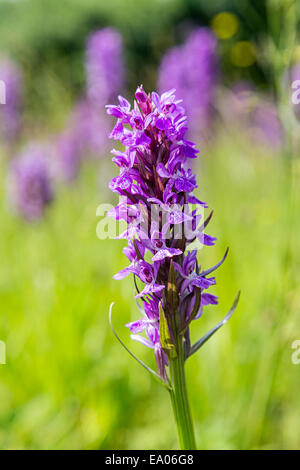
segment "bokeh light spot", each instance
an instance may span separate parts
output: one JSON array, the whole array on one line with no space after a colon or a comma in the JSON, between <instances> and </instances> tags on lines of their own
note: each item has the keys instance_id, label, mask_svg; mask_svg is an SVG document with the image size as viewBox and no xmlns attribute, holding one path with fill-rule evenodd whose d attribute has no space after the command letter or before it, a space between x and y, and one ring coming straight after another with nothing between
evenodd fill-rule
<instances>
[{"instance_id":1,"label":"bokeh light spot","mask_svg":"<svg viewBox=\"0 0 300 470\"><path fill-rule=\"evenodd\" d=\"M237 17L233 13L223 12L218 14L213 18L212 23L212 27L216 35L221 39L228 39L232 37L237 31L239 22Z\"/></svg>"},{"instance_id":2,"label":"bokeh light spot","mask_svg":"<svg viewBox=\"0 0 300 470\"><path fill-rule=\"evenodd\" d=\"M246 41L240 41L233 46L231 50L231 60L234 65L238 67L248 67L252 65L255 61L256 59L256 55L254 47L250 42Z\"/></svg>"}]
</instances>

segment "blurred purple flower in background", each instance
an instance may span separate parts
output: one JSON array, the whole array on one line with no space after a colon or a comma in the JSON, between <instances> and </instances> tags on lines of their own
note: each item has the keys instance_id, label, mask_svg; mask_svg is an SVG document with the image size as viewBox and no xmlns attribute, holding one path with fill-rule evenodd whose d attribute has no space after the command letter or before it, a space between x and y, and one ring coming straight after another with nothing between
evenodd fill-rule
<instances>
[{"instance_id":1,"label":"blurred purple flower in background","mask_svg":"<svg viewBox=\"0 0 300 470\"><path fill-rule=\"evenodd\" d=\"M277 107L274 101L268 96L255 90L254 86L251 82L245 81L240 81L233 84L232 89L224 90L218 103L218 107L223 119L226 124L226 128L230 127L235 131L242 132L244 136L248 137L255 146L264 146L276 151L280 150L283 144L284 135L280 121Z\"/></svg>"},{"instance_id":2,"label":"blurred purple flower in background","mask_svg":"<svg viewBox=\"0 0 300 470\"><path fill-rule=\"evenodd\" d=\"M54 162L53 163L55 175L57 179L69 182L75 179L79 171L80 165L80 147L78 143L78 137L76 133L71 129L66 129L60 134L56 138L56 143L53 158Z\"/></svg>"},{"instance_id":3,"label":"blurred purple flower in background","mask_svg":"<svg viewBox=\"0 0 300 470\"><path fill-rule=\"evenodd\" d=\"M284 137L282 128L279 117L277 108L275 103L271 101L267 100L263 100L260 102L258 102L252 113L252 127L250 130L252 137L253 141L257 142L257 144L266 145L274 150L280 150L283 144Z\"/></svg>"},{"instance_id":4,"label":"blurred purple flower in background","mask_svg":"<svg viewBox=\"0 0 300 470\"><path fill-rule=\"evenodd\" d=\"M174 47L168 51L163 58L159 71L158 86L160 92L163 92L171 88L175 88L177 97L183 99L185 106L189 123L189 130L192 136L196 137L200 135L207 137L211 129L213 114L213 107L216 94L216 87L218 83L219 73L217 50L217 41L214 35L209 28L199 28L191 33L186 42L181 46Z\"/></svg>"},{"instance_id":5,"label":"blurred purple flower in background","mask_svg":"<svg viewBox=\"0 0 300 470\"><path fill-rule=\"evenodd\" d=\"M104 29L96 31L90 35L87 42L86 57L86 68L87 96L93 106L100 108L104 106L109 101L115 99L117 95L122 89L124 82L123 47L123 42L122 37L118 31L108 27Z\"/></svg>"},{"instance_id":6,"label":"blurred purple flower in background","mask_svg":"<svg viewBox=\"0 0 300 470\"><path fill-rule=\"evenodd\" d=\"M248 126L249 116L250 112L254 105L255 98L254 87L250 81L242 80L239 81L234 83L230 88L222 90L221 97L222 98L219 102L219 108L221 111L223 117L229 124L232 120L235 124Z\"/></svg>"},{"instance_id":7,"label":"blurred purple flower in background","mask_svg":"<svg viewBox=\"0 0 300 470\"><path fill-rule=\"evenodd\" d=\"M20 114L22 104L23 90L23 79L21 71L18 65L10 59L4 59L0 61L0 79L5 85L5 104L0 105L0 137L9 141L15 138L19 132L21 123Z\"/></svg>"},{"instance_id":8,"label":"blurred purple flower in background","mask_svg":"<svg viewBox=\"0 0 300 470\"><path fill-rule=\"evenodd\" d=\"M53 155L53 169L56 180L69 182L74 180L79 172L81 162L87 158L102 157L107 149L108 120L103 107L103 111L97 109L92 106L88 100L82 99L76 103L68 119L65 127L62 132L55 136Z\"/></svg>"},{"instance_id":9,"label":"blurred purple flower in background","mask_svg":"<svg viewBox=\"0 0 300 470\"><path fill-rule=\"evenodd\" d=\"M92 106L88 100L82 98L75 106L70 117L69 124L70 131L73 135L74 139L77 143L77 147L81 157L92 156L103 156L108 146L107 141L107 134L109 129L109 125L107 117L105 113L105 108L101 109L97 109Z\"/></svg>"},{"instance_id":10,"label":"blurred purple flower in background","mask_svg":"<svg viewBox=\"0 0 300 470\"><path fill-rule=\"evenodd\" d=\"M39 219L43 216L45 209L53 199L53 191L50 172L48 157L47 158L48 149L39 144L32 144L27 148L17 157L11 163L10 172L8 178L8 195L16 211L20 213L27 221L34 221Z\"/></svg>"},{"instance_id":11,"label":"blurred purple flower in background","mask_svg":"<svg viewBox=\"0 0 300 470\"><path fill-rule=\"evenodd\" d=\"M105 109L105 104L116 97L123 87L124 81L123 46L122 35L110 27L93 32L87 40L86 55L86 92L84 97L76 103L67 122L65 130L57 136L56 149L56 175L61 179L70 181L77 175L81 159L89 157L104 156L107 149L107 134L109 130L109 125Z\"/></svg>"}]
</instances>

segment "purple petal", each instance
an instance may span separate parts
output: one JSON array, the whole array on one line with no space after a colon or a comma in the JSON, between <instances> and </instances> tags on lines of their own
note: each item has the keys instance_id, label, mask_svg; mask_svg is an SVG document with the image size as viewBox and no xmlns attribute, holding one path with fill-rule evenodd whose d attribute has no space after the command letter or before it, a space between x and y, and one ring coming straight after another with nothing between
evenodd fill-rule
<instances>
[{"instance_id":1,"label":"purple petal","mask_svg":"<svg viewBox=\"0 0 300 470\"><path fill-rule=\"evenodd\" d=\"M152 100L154 104L156 107L156 108L160 109L160 99L159 95L155 92L152 92Z\"/></svg>"},{"instance_id":2,"label":"purple petal","mask_svg":"<svg viewBox=\"0 0 300 470\"><path fill-rule=\"evenodd\" d=\"M159 163L156 168L157 172L159 176L167 178L171 176L170 172L168 170L163 163Z\"/></svg>"},{"instance_id":3,"label":"purple petal","mask_svg":"<svg viewBox=\"0 0 300 470\"><path fill-rule=\"evenodd\" d=\"M208 207L206 203L200 200L194 196L189 196L187 200L188 203L195 204L199 204L204 207L206 208Z\"/></svg>"},{"instance_id":4,"label":"purple petal","mask_svg":"<svg viewBox=\"0 0 300 470\"><path fill-rule=\"evenodd\" d=\"M126 111L129 111L131 106L129 102L123 97L119 95L118 97L121 107L125 108Z\"/></svg>"},{"instance_id":5,"label":"purple petal","mask_svg":"<svg viewBox=\"0 0 300 470\"><path fill-rule=\"evenodd\" d=\"M214 245L217 238L203 233L200 233L198 236L199 241L205 245L207 246L211 246Z\"/></svg>"},{"instance_id":6,"label":"purple petal","mask_svg":"<svg viewBox=\"0 0 300 470\"><path fill-rule=\"evenodd\" d=\"M218 297L214 295L207 293L203 293L201 296L201 305L207 305L214 304L214 305L218 304Z\"/></svg>"},{"instance_id":7,"label":"purple petal","mask_svg":"<svg viewBox=\"0 0 300 470\"><path fill-rule=\"evenodd\" d=\"M106 106L107 110L107 114L112 115L118 118L122 118L123 114L119 106L109 105Z\"/></svg>"},{"instance_id":8,"label":"purple petal","mask_svg":"<svg viewBox=\"0 0 300 470\"><path fill-rule=\"evenodd\" d=\"M174 266L175 268L179 273L182 277L186 277L184 272L181 266L176 262L174 262Z\"/></svg>"},{"instance_id":9,"label":"purple petal","mask_svg":"<svg viewBox=\"0 0 300 470\"><path fill-rule=\"evenodd\" d=\"M139 333L143 331L145 329L148 322L146 319L142 319L132 322L126 324L125 326L129 328L132 333Z\"/></svg>"},{"instance_id":10,"label":"purple petal","mask_svg":"<svg viewBox=\"0 0 300 470\"><path fill-rule=\"evenodd\" d=\"M129 266L120 271L113 276L113 279L118 280L120 280L124 278L130 274L132 273L136 273L136 269L134 268L135 267Z\"/></svg>"},{"instance_id":11,"label":"purple petal","mask_svg":"<svg viewBox=\"0 0 300 470\"><path fill-rule=\"evenodd\" d=\"M130 335L131 339L135 340L141 343L147 347L153 349L154 349L154 345L148 340L142 336L137 334L132 334Z\"/></svg>"},{"instance_id":12,"label":"purple petal","mask_svg":"<svg viewBox=\"0 0 300 470\"><path fill-rule=\"evenodd\" d=\"M171 257L176 256L182 254L182 250L173 248L165 248L160 250L152 257L152 261L159 261L166 258L167 257Z\"/></svg>"},{"instance_id":13,"label":"purple petal","mask_svg":"<svg viewBox=\"0 0 300 470\"><path fill-rule=\"evenodd\" d=\"M215 278L209 278L209 279L199 276L195 276L192 281L192 285L206 289L215 284Z\"/></svg>"},{"instance_id":14,"label":"purple petal","mask_svg":"<svg viewBox=\"0 0 300 470\"><path fill-rule=\"evenodd\" d=\"M165 286L156 284L149 284L145 286L145 287L139 294L134 297L136 298L140 298L146 295L153 293L159 292L165 288Z\"/></svg>"},{"instance_id":15,"label":"purple petal","mask_svg":"<svg viewBox=\"0 0 300 470\"><path fill-rule=\"evenodd\" d=\"M158 118L155 123L157 128L161 130L165 130L167 127L167 122L166 118L162 117L160 118Z\"/></svg>"},{"instance_id":16,"label":"purple petal","mask_svg":"<svg viewBox=\"0 0 300 470\"><path fill-rule=\"evenodd\" d=\"M178 192L191 192L195 187L195 185L186 178L182 177L180 177L176 179L175 183L175 187Z\"/></svg>"}]
</instances>

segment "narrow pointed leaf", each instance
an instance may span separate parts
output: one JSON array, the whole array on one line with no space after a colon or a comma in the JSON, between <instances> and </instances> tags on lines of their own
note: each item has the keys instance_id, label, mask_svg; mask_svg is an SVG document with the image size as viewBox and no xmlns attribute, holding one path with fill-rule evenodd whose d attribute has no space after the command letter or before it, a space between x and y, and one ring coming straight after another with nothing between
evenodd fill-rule
<instances>
[{"instance_id":1,"label":"narrow pointed leaf","mask_svg":"<svg viewBox=\"0 0 300 470\"><path fill-rule=\"evenodd\" d=\"M191 346L190 337L190 333L189 329L187 329L184 334L184 355L185 361L188 357L190 352Z\"/></svg>"},{"instance_id":2,"label":"narrow pointed leaf","mask_svg":"<svg viewBox=\"0 0 300 470\"><path fill-rule=\"evenodd\" d=\"M234 312L237 306L239 299L240 295L240 291L239 291L230 310L229 311L222 321L220 322L206 334L192 346L189 355L189 357L201 348L215 332L225 324L230 319Z\"/></svg>"},{"instance_id":3,"label":"narrow pointed leaf","mask_svg":"<svg viewBox=\"0 0 300 470\"><path fill-rule=\"evenodd\" d=\"M138 288L136 279L136 275L134 273L133 279L134 277L134 282L137 293L140 294L140 290Z\"/></svg>"},{"instance_id":4,"label":"narrow pointed leaf","mask_svg":"<svg viewBox=\"0 0 300 470\"><path fill-rule=\"evenodd\" d=\"M160 318L160 339L161 345L164 350L171 359L173 359L177 357L176 349L174 344L173 344L168 325L163 309L160 302L159 306Z\"/></svg>"},{"instance_id":5,"label":"narrow pointed leaf","mask_svg":"<svg viewBox=\"0 0 300 470\"><path fill-rule=\"evenodd\" d=\"M155 177L155 183L160 191L163 192L164 192L165 189L159 176L155 167L156 166L151 167L153 168L153 172Z\"/></svg>"},{"instance_id":6,"label":"narrow pointed leaf","mask_svg":"<svg viewBox=\"0 0 300 470\"><path fill-rule=\"evenodd\" d=\"M201 272L200 274L201 276L205 276L216 270L225 260L227 256L229 251L229 247L228 246L223 257L217 264L210 268L206 270Z\"/></svg>"},{"instance_id":7,"label":"narrow pointed leaf","mask_svg":"<svg viewBox=\"0 0 300 470\"><path fill-rule=\"evenodd\" d=\"M137 256L140 260L143 260L143 258L140 252L136 242L136 239L134 239L132 240Z\"/></svg>"},{"instance_id":8,"label":"narrow pointed leaf","mask_svg":"<svg viewBox=\"0 0 300 470\"><path fill-rule=\"evenodd\" d=\"M175 312L178 308L179 300L176 286L175 271L174 267L173 260L171 260L169 274L167 289L167 301L171 311Z\"/></svg>"},{"instance_id":9,"label":"narrow pointed leaf","mask_svg":"<svg viewBox=\"0 0 300 470\"><path fill-rule=\"evenodd\" d=\"M201 304L201 289L199 288L197 288L195 289L196 293L195 304L193 310L191 314L190 322L189 323L194 319L198 312Z\"/></svg>"},{"instance_id":10,"label":"narrow pointed leaf","mask_svg":"<svg viewBox=\"0 0 300 470\"><path fill-rule=\"evenodd\" d=\"M143 204L140 203L138 204L144 218L144 222L145 224L148 223L146 224L150 223L148 221L149 216L148 211Z\"/></svg>"},{"instance_id":11,"label":"narrow pointed leaf","mask_svg":"<svg viewBox=\"0 0 300 470\"><path fill-rule=\"evenodd\" d=\"M164 381L162 379L157 373L138 358L130 351L120 338L116 332L113 326L112 321L112 309L114 304L113 302L110 306L109 313L109 320L110 326L114 335L119 342L128 353L143 367L157 380L164 386L168 388L169 390L169 385Z\"/></svg>"},{"instance_id":12,"label":"narrow pointed leaf","mask_svg":"<svg viewBox=\"0 0 300 470\"><path fill-rule=\"evenodd\" d=\"M201 226L197 229L200 231L203 231L206 227L210 221L213 215L213 210L212 210Z\"/></svg>"},{"instance_id":13,"label":"narrow pointed leaf","mask_svg":"<svg viewBox=\"0 0 300 470\"><path fill-rule=\"evenodd\" d=\"M201 290L200 288L196 288L195 291L196 291L195 300L195 304L192 311L188 321L185 322L185 326L184 327L180 332L180 334L184 334L187 330L189 326L192 321L196 316L199 310L201 303Z\"/></svg>"}]
</instances>

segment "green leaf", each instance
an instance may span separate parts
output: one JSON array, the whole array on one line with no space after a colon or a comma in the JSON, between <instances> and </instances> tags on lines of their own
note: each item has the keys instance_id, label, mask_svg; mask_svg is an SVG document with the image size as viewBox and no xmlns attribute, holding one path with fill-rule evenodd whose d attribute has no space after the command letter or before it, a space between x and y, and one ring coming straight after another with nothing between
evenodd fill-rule
<instances>
[{"instance_id":1,"label":"green leaf","mask_svg":"<svg viewBox=\"0 0 300 470\"><path fill-rule=\"evenodd\" d=\"M136 241L136 239L132 239L132 242L134 246L137 256L140 260L143 260L143 258L138 248Z\"/></svg>"},{"instance_id":2,"label":"green leaf","mask_svg":"<svg viewBox=\"0 0 300 470\"><path fill-rule=\"evenodd\" d=\"M195 304L190 316L189 320L185 322L184 328L180 331L180 334L184 334L189 327L189 326L192 321L196 316L199 310L201 303L201 290L200 288L196 288L196 291Z\"/></svg>"},{"instance_id":3,"label":"green leaf","mask_svg":"<svg viewBox=\"0 0 300 470\"><path fill-rule=\"evenodd\" d=\"M200 349L216 331L220 328L226 323L227 323L233 314L237 306L240 296L240 291L239 291L230 310L229 311L222 321L220 322L206 334L191 347L190 352L188 357L189 357Z\"/></svg>"},{"instance_id":4,"label":"green leaf","mask_svg":"<svg viewBox=\"0 0 300 470\"><path fill-rule=\"evenodd\" d=\"M174 267L173 260L171 260L169 272L169 275L167 289L167 302L171 312L176 312L177 309L179 304L179 299L177 291L176 282L175 271Z\"/></svg>"},{"instance_id":5,"label":"green leaf","mask_svg":"<svg viewBox=\"0 0 300 470\"><path fill-rule=\"evenodd\" d=\"M190 321L189 323L194 319L198 312L201 304L201 290L200 288L196 288L196 293L195 304L193 310L191 314Z\"/></svg>"},{"instance_id":6,"label":"green leaf","mask_svg":"<svg viewBox=\"0 0 300 470\"><path fill-rule=\"evenodd\" d=\"M165 387L169 389L171 389L170 388L169 384L162 379L157 373L138 358L129 350L120 338L116 332L113 326L112 321L112 309L114 304L113 302L110 306L109 311L109 320L110 326L114 335L116 338L127 352L143 367L157 380Z\"/></svg>"},{"instance_id":7,"label":"green leaf","mask_svg":"<svg viewBox=\"0 0 300 470\"><path fill-rule=\"evenodd\" d=\"M171 337L169 330L168 324L162 307L160 302L159 306L160 318L160 338L161 346L171 359L173 359L177 357L176 349Z\"/></svg>"}]
</instances>

